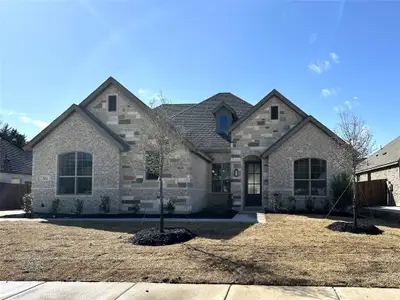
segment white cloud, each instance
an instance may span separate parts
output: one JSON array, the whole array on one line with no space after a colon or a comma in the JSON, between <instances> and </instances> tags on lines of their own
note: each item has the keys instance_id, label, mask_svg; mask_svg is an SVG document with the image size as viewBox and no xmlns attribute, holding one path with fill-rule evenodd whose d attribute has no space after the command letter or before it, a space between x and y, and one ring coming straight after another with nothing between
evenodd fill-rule
<instances>
[{"instance_id":1,"label":"white cloud","mask_svg":"<svg viewBox=\"0 0 400 300\"><path fill-rule=\"evenodd\" d=\"M147 95L149 91L145 89L140 88L137 90L137 94L140 96L142 96L142 97Z\"/></svg>"},{"instance_id":2,"label":"white cloud","mask_svg":"<svg viewBox=\"0 0 400 300\"><path fill-rule=\"evenodd\" d=\"M340 62L339 57L336 53L332 52L331 51L330 56L333 62L337 63L338 64Z\"/></svg>"},{"instance_id":3,"label":"white cloud","mask_svg":"<svg viewBox=\"0 0 400 300\"><path fill-rule=\"evenodd\" d=\"M20 120L24 122L25 123L30 123L31 121L31 119L29 117L25 116L20 116Z\"/></svg>"},{"instance_id":4,"label":"white cloud","mask_svg":"<svg viewBox=\"0 0 400 300\"><path fill-rule=\"evenodd\" d=\"M352 98L355 100L358 100L358 97L356 96Z\"/></svg>"},{"instance_id":5,"label":"white cloud","mask_svg":"<svg viewBox=\"0 0 400 300\"><path fill-rule=\"evenodd\" d=\"M33 122L32 120L32 124L33 124L38 127L42 129L43 129L49 125L50 123L38 120L34 120Z\"/></svg>"},{"instance_id":6,"label":"white cloud","mask_svg":"<svg viewBox=\"0 0 400 300\"><path fill-rule=\"evenodd\" d=\"M315 33L311 33L309 36L309 44L311 44L311 45L315 43L317 39L317 34Z\"/></svg>"},{"instance_id":7,"label":"white cloud","mask_svg":"<svg viewBox=\"0 0 400 300\"><path fill-rule=\"evenodd\" d=\"M326 60L325 60L321 62L319 61L316 63L309 64L308 67L311 70L319 74L320 74L330 69L330 62Z\"/></svg>"},{"instance_id":8,"label":"white cloud","mask_svg":"<svg viewBox=\"0 0 400 300\"><path fill-rule=\"evenodd\" d=\"M350 111L352 109L352 105L350 101L346 100L344 103L347 107Z\"/></svg>"},{"instance_id":9,"label":"white cloud","mask_svg":"<svg viewBox=\"0 0 400 300\"><path fill-rule=\"evenodd\" d=\"M327 97L337 95L338 91L339 93L339 88L325 88L321 90L321 96L323 97Z\"/></svg>"}]
</instances>

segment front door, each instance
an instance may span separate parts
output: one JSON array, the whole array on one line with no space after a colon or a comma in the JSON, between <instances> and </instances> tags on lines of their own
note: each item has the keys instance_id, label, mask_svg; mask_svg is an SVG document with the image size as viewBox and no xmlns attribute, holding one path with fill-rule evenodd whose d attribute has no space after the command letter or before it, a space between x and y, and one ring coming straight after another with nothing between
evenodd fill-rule
<instances>
[{"instance_id":1,"label":"front door","mask_svg":"<svg viewBox=\"0 0 400 300\"><path fill-rule=\"evenodd\" d=\"M246 162L245 167L245 206L261 206L262 202L261 201L261 161L256 162Z\"/></svg>"}]
</instances>

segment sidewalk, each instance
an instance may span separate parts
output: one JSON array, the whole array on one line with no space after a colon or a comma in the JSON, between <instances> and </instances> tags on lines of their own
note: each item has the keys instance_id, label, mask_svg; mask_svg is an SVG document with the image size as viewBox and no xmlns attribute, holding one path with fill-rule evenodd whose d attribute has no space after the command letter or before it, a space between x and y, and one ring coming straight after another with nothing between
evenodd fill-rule
<instances>
[{"instance_id":1,"label":"sidewalk","mask_svg":"<svg viewBox=\"0 0 400 300\"><path fill-rule=\"evenodd\" d=\"M147 283L87 282L32 282L0 281L0 300L8 299L13 300L32 300L47 299L71 300L78 299L86 300L93 299L113 299L124 300L128 299L139 300L161 300L165 299L184 300L188 299L195 300L205 299L210 300L219 300L268 299L272 300L277 299L283 300L296 299L325 299L340 300L383 299L400 300L400 289L358 288L336 287L306 287L284 286L245 286L241 285L177 284Z\"/></svg>"}]
</instances>

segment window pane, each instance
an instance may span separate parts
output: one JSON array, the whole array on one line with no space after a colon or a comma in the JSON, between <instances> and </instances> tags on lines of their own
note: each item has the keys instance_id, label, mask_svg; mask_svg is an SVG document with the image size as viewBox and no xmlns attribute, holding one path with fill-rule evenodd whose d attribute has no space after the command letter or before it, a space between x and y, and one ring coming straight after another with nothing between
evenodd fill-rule
<instances>
[{"instance_id":1,"label":"window pane","mask_svg":"<svg viewBox=\"0 0 400 300\"><path fill-rule=\"evenodd\" d=\"M250 163L248 165L248 173L254 173L254 164Z\"/></svg>"},{"instance_id":2,"label":"window pane","mask_svg":"<svg viewBox=\"0 0 400 300\"><path fill-rule=\"evenodd\" d=\"M309 179L309 159L299 159L301 160L296 160L294 163L294 178L297 179Z\"/></svg>"},{"instance_id":3,"label":"window pane","mask_svg":"<svg viewBox=\"0 0 400 300\"><path fill-rule=\"evenodd\" d=\"M221 180L212 180L212 192L220 192L222 191Z\"/></svg>"},{"instance_id":4,"label":"window pane","mask_svg":"<svg viewBox=\"0 0 400 300\"><path fill-rule=\"evenodd\" d=\"M116 100L117 100L115 95L113 95L108 97L108 111L116 111Z\"/></svg>"},{"instance_id":5,"label":"window pane","mask_svg":"<svg viewBox=\"0 0 400 300\"><path fill-rule=\"evenodd\" d=\"M254 194L260 194L261 192L260 185L254 185Z\"/></svg>"},{"instance_id":6,"label":"window pane","mask_svg":"<svg viewBox=\"0 0 400 300\"><path fill-rule=\"evenodd\" d=\"M277 120L278 118L278 106L271 106L271 119L273 120Z\"/></svg>"},{"instance_id":7,"label":"window pane","mask_svg":"<svg viewBox=\"0 0 400 300\"><path fill-rule=\"evenodd\" d=\"M228 117L225 115L223 115L219 117L219 124L220 130L224 130L224 131L228 130L229 125L228 124Z\"/></svg>"},{"instance_id":8,"label":"window pane","mask_svg":"<svg viewBox=\"0 0 400 300\"><path fill-rule=\"evenodd\" d=\"M314 179L326 179L326 162L325 160L315 159L311 159L311 178Z\"/></svg>"},{"instance_id":9,"label":"window pane","mask_svg":"<svg viewBox=\"0 0 400 300\"><path fill-rule=\"evenodd\" d=\"M77 181L77 194L91 194L92 190L92 178L90 177L83 177L79 178L78 176Z\"/></svg>"},{"instance_id":10,"label":"window pane","mask_svg":"<svg viewBox=\"0 0 400 300\"><path fill-rule=\"evenodd\" d=\"M59 195L66 194L74 194L75 192L75 177L60 177L58 181L58 193Z\"/></svg>"},{"instance_id":11,"label":"window pane","mask_svg":"<svg viewBox=\"0 0 400 300\"><path fill-rule=\"evenodd\" d=\"M221 175L222 179L226 179L230 178L230 164L228 163L224 164L221 164Z\"/></svg>"},{"instance_id":12,"label":"window pane","mask_svg":"<svg viewBox=\"0 0 400 300\"><path fill-rule=\"evenodd\" d=\"M230 192L230 181L228 180L224 180L223 183L223 192Z\"/></svg>"},{"instance_id":13,"label":"window pane","mask_svg":"<svg viewBox=\"0 0 400 300\"><path fill-rule=\"evenodd\" d=\"M248 185L248 192L247 190L248 194L254 194L255 192L254 184L250 183Z\"/></svg>"},{"instance_id":14,"label":"window pane","mask_svg":"<svg viewBox=\"0 0 400 300\"><path fill-rule=\"evenodd\" d=\"M311 181L311 195L327 196L326 195L326 180L315 180Z\"/></svg>"},{"instance_id":15,"label":"window pane","mask_svg":"<svg viewBox=\"0 0 400 300\"><path fill-rule=\"evenodd\" d=\"M213 180L220 179L221 177L221 165L219 164L212 164L212 178Z\"/></svg>"},{"instance_id":16,"label":"window pane","mask_svg":"<svg viewBox=\"0 0 400 300\"><path fill-rule=\"evenodd\" d=\"M257 184L261 183L260 182L260 174L255 174L254 177L255 175L254 180L254 182Z\"/></svg>"},{"instance_id":17,"label":"window pane","mask_svg":"<svg viewBox=\"0 0 400 300\"><path fill-rule=\"evenodd\" d=\"M77 174L78 176L82 175L85 176L91 176L92 174L92 155L88 153L78 152L77 155Z\"/></svg>"},{"instance_id":18,"label":"window pane","mask_svg":"<svg viewBox=\"0 0 400 300\"><path fill-rule=\"evenodd\" d=\"M309 195L309 181L305 180L301 181L297 180L295 180L294 185L294 191L295 195Z\"/></svg>"},{"instance_id":19,"label":"window pane","mask_svg":"<svg viewBox=\"0 0 400 300\"><path fill-rule=\"evenodd\" d=\"M254 173L260 174L260 165L259 164L255 164L254 167Z\"/></svg>"},{"instance_id":20,"label":"window pane","mask_svg":"<svg viewBox=\"0 0 400 300\"><path fill-rule=\"evenodd\" d=\"M59 176L74 176L75 174L75 152L71 153L69 153L63 154L59 156Z\"/></svg>"},{"instance_id":21,"label":"window pane","mask_svg":"<svg viewBox=\"0 0 400 300\"><path fill-rule=\"evenodd\" d=\"M253 184L255 179L255 175L250 173L249 175L248 173L248 183L251 184L249 183Z\"/></svg>"}]
</instances>

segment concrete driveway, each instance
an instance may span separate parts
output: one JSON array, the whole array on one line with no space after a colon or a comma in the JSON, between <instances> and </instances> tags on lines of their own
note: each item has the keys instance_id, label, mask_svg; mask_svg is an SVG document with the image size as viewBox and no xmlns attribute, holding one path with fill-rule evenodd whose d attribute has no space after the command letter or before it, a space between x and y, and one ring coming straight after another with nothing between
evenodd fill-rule
<instances>
[{"instance_id":1,"label":"concrete driveway","mask_svg":"<svg viewBox=\"0 0 400 300\"><path fill-rule=\"evenodd\" d=\"M202 299L215 300L278 299L282 300L297 299L325 299L340 300L383 299L400 300L400 289L354 288L312 287L277 286L254 286L232 285L184 284L136 283L112 282L32 282L0 281L0 300L33 300L46 299L69 300L80 299L84 300L95 299L112 299L125 300L129 299L140 300L162 300L166 299L183 300L191 299L196 300Z\"/></svg>"}]
</instances>

